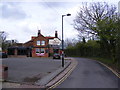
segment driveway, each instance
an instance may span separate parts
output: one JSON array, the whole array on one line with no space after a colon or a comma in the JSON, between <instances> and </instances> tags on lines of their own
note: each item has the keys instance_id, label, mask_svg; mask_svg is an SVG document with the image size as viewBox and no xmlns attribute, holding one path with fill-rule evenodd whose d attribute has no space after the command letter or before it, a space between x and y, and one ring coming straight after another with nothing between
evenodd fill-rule
<instances>
[{"instance_id":1,"label":"driveway","mask_svg":"<svg viewBox=\"0 0 120 90\"><path fill-rule=\"evenodd\" d=\"M28 83L32 83L32 84L36 81L40 79L45 76L61 67L61 60L59 59L54 59L54 60L50 58L6 58L2 60L2 64L7 65L8 67L8 78L7 80L9 81L23 83L21 82Z\"/></svg>"}]
</instances>

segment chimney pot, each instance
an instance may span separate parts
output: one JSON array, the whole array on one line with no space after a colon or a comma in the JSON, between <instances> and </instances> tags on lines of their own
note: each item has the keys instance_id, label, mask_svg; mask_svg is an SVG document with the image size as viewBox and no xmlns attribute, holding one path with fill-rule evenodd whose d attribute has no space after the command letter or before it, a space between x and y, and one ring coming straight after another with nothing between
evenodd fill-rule
<instances>
[{"instance_id":1,"label":"chimney pot","mask_svg":"<svg viewBox=\"0 0 120 90\"><path fill-rule=\"evenodd\" d=\"M56 30L55 33L55 37L58 38L58 34Z\"/></svg>"},{"instance_id":2,"label":"chimney pot","mask_svg":"<svg viewBox=\"0 0 120 90\"><path fill-rule=\"evenodd\" d=\"M38 37L41 33L40 30L38 30Z\"/></svg>"}]
</instances>

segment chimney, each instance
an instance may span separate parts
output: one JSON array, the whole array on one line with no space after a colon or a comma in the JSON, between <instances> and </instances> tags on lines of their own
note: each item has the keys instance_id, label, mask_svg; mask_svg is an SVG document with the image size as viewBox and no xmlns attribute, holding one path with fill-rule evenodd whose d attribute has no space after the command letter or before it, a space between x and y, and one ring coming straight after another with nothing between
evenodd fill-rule
<instances>
[{"instance_id":1,"label":"chimney","mask_svg":"<svg viewBox=\"0 0 120 90\"><path fill-rule=\"evenodd\" d=\"M58 38L58 34L56 30L55 33L55 38Z\"/></svg>"},{"instance_id":2,"label":"chimney","mask_svg":"<svg viewBox=\"0 0 120 90\"><path fill-rule=\"evenodd\" d=\"M42 34L41 33L39 29L38 32L38 36Z\"/></svg>"},{"instance_id":3,"label":"chimney","mask_svg":"<svg viewBox=\"0 0 120 90\"><path fill-rule=\"evenodd\" d=\"M31 40L32 40L37 37L33 36L32 35Z\"/></svg>"}]
</instances>

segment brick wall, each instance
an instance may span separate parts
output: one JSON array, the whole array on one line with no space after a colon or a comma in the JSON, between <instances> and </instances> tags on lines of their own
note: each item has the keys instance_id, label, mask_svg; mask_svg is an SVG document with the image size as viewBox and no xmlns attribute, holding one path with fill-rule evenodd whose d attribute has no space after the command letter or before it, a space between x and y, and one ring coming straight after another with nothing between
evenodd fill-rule
<instances>
[{"instance_id":1,"label":"brick wall","mask_svg":"<svg viewBox=\"0 0 120 90\"><path fill-rule=\"evenodd\" d=\"M48 57L49 56L48 49L48 39L43 36L44 35L39 35L38 37L34 38L33 43L32 56L33 57ZM42 53L37 54L39 53L36 53L36 49L44 49L44 55L43 53L41 54ZM41 42L44 41L45 41L45 45L38 45L37 46L37 41L41 41L40 42L40 44L43 44Z\"/></svg>"}]
</instances>

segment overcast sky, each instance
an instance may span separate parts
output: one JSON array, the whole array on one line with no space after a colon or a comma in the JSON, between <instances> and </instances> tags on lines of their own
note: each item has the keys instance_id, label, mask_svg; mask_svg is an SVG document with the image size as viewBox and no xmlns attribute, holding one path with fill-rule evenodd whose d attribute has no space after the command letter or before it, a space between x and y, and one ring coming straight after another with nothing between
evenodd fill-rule
<instances>
[{"instance_id":1,"label":"overcast sky","mask_svg":"<svg viewBox=\"0 0 120 90\"><path fill-rule=\"evenodd\" d=\"M31 39L31 36L36 36L39 28L44 36L54 36L55 31L58 31L58 35L61 39L61 33L62 15L69 13L72 15L68 17L64 17L64 39L68 38L73 39L73 38L77 38L77 31L75 30L74 29L72 25L73 23L73 19L75 19L76 14L82 4L83 0L75 1L77 2L71 0L68 1L62 0L55 2L55 0L31 0L33 1L27 0L21 0L21 2L18 0L9 0L9 3L8 0L1 0L0 5L0 11L2 11L0 17L0 31L6 31L8 34L7 38L8 40L15 39L19 41L21 43L23 43ZM84 0L84 2L103 2L105 1L110 4L114 4L117 6L119 0L97 0Z\"/></svg>"}]
</instances>

